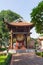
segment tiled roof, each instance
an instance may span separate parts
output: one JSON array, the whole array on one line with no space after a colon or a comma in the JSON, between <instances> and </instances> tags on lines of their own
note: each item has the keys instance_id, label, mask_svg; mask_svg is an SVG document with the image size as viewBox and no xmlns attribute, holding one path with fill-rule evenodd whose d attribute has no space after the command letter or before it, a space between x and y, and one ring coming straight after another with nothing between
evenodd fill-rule
<instances>
[{"instance_id":1,"label":"tiled roof","mask_svg":"<svg viewBox=\"0 0 43 65\"><path fill-rule=\"evenodd\" d=\"M10 25L17 26L33 26L33 23L23 22L11 22Z\"/></svg>"}]
</instances>

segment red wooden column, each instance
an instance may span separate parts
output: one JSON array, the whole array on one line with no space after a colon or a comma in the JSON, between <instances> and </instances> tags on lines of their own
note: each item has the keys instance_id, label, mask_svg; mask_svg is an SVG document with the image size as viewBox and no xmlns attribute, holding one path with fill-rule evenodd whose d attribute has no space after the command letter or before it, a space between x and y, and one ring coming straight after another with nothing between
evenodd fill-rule
<instances>
[{"instance_id":1,"label":"red wooden column","mask_svg":"<svg viewBox=\"0 0 43 65\"><path fill-rule=\"evenodd\" d=\"M10 48L13 49L13 32L11 28L11 39Z\"/></svg>"}]
</instances>

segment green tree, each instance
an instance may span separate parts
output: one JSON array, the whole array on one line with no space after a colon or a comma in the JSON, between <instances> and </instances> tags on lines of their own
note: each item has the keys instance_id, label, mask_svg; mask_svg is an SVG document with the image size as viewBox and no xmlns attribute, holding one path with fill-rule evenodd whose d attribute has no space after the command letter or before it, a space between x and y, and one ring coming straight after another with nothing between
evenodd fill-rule
<instances>
[{"instance_id":1,"label":"green tree","mask_svg":"<svg viewBox=\"0 0 43 65\"><path fill-rule=\"evenodd\" d=\"M2 10L0 13L0 34L1 32L0 36L2 35L2 37L0 37L0 39L0 44L4 44L5 43L6 44L8 40L9 37L8 30L5 25L5 24L2 19L4 18L7 19L8 22L12 22L17 19L20 18L22 18L20 15L10 10ZM7 40L7 41L6 42L6 40Z\"/></svg>"},{"instance_id":2,"label":"green tree","mask_svg":"<svg viewBox=\"0 0 43 65\"><path fill-rule=\"evenodd\" d=\"M10 10L2 10L0 13L0 20L1 22L3 17L4 18L8 20L10 22L11 22L19 18L22 18L20 15Z\"/></svg>"},{"instance_id":3,"label":"green tree","mask_svg":"<svg viewBox=\"0 0 43 65\"><path fill-rule=\"evenodd\" d=\"M43 1L42 1L40 2L39 2L38 6L37 6L34 8L33 9L30 15L31 15L31 22L33 22L35 26L36 32L42 34L43 32Z\"/></svg>"}]
</instances>

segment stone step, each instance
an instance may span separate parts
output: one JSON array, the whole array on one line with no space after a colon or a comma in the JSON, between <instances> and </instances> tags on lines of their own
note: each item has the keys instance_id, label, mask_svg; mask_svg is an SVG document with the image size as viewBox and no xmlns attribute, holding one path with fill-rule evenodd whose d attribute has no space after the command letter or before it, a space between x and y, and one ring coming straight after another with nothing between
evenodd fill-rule
<instances>
[{"instance_id":1,"label":"stone step","mask_svg":"<svg viewBox=\"0 0 43 65\"><path fill-rule=\"evenodd\" d=\"M30 52L35 53L35 50L33 49L27 49L23 50L19 49L20 50L13 50L15 49L11 50L13 49L9 50L9 53L29 53Z\"/></svg>"},{"instance_id":2,"label":"stone step","mask_svg":"<svg viewBox=\"0 0 43 65\"><path fill-rule=\"evenodd\" d=\"M31 49L27 49L25 50L16 50L16 53L24 53L35 52L35 50Z\"/></svg>"}]
</instances>

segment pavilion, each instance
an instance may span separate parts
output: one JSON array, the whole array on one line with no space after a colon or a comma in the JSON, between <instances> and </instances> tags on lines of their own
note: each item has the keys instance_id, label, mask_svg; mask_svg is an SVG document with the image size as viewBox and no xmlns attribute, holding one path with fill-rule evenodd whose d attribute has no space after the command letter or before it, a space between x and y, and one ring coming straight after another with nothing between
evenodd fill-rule
<instances>
[{"instance_id":1,"label":"pavilion","mask_svg":"<svg viewBox=\"0 0 43 65\"><path fill-rule=\"evenodd\" d=\"M19 20L15 22L16 21L14 21L10 23L9 23L5 20L3 20L9 30L10 34L10 49L14 48L13 47L13 40L15 36L16 40L16 44L15 48L17 49L21 49L23 47L27 48L27 36L30 36L31 32L30 34L30 30L33 28L34 24L33 23L29 23L22 20Z\"/></svg>"}]
</instances>

